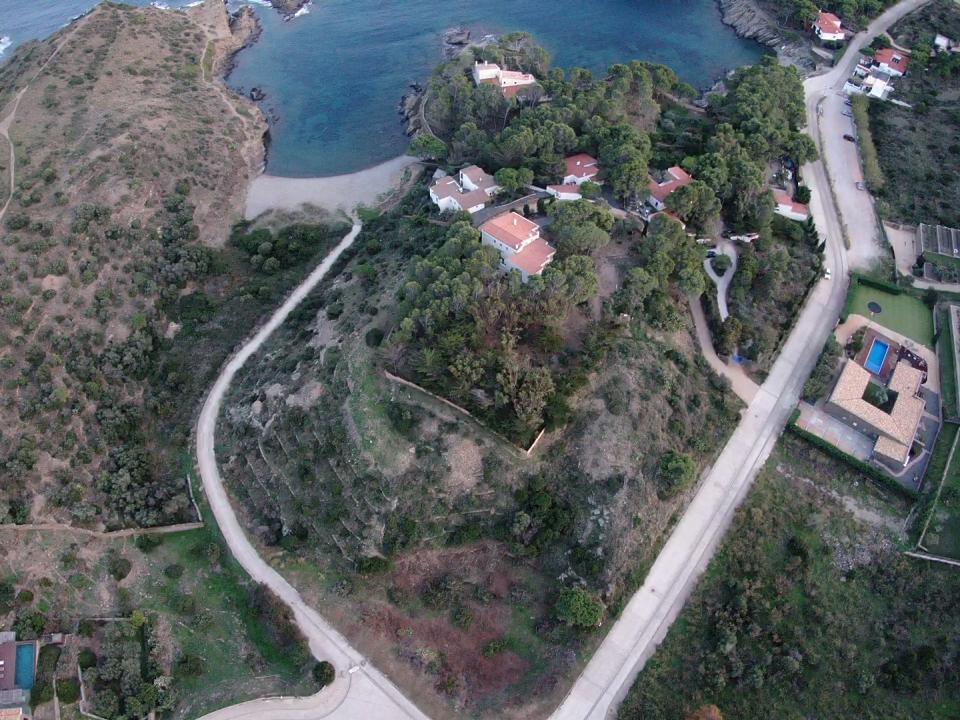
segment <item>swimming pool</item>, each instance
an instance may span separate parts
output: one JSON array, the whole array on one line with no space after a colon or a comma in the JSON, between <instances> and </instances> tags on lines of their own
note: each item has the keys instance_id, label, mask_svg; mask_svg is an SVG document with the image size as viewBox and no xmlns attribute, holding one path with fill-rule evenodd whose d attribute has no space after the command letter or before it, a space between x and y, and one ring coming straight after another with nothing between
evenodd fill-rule
<instances>
[{"instance_id":1,"label":"swimming pool","mask_svg":"<svg viewBox=\"0 0 960 720\"><path fill-rule=\"evenodd\" d=\"M885 359L889 350L889 345L881 340L875 338L870 350L864 367L873 374L879 374L883 367Z\"/></svg>"},{"instance_id":2,"label":"swimming pool","mask_svg":"<svg viewBox=\"0 0 960 720\"><path fill-rule=\"evenodd\" d=\"M15 687L28 690L33 688L35 679L35 643L23 643L16 646Z\"/></svg>"}]
</instances>

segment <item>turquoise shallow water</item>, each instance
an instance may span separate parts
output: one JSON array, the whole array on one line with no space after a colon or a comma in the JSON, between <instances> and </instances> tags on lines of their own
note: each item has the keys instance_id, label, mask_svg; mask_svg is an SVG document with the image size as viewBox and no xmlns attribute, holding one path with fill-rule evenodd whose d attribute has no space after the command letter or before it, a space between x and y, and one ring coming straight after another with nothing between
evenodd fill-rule
<instances>
[{"instance_id":1,"label":"turquoise shallow water","mask_svg":"<svg viewBox=\"0 0 960 720\"><path fill-rule=\"evenodd\" d=\"M612 63L640 59L671 65L686 82L704 88L728 69L758 61L763 51L757 44L739 39L721 21L715 0L425 0L314 0L307 14L285 23L271 8L255 6L264 28L260 41L240 54L228 83L241 91L260 86L268 95L262 106L272 118L268 170L274 174L292 176L333 175L362 169L401 154L408 143L395 108L410 83L424 81L441 57L441 33L449 27L463 24L479 35L527 29L552 53L555 65L585 67L601 72ZM95 4L95 0L0 0L0 38L10 37L13 45L49 34ZM171 7L187 5L190 0L166 0ZM126 0L141 6L149 0Z\"/></svg>"},{"instance_id":2,"label":"turquoise shallow water","mask_svg":"<svg viewBox=\"0 0 960 720\"><path fill-rule=\"evenodd\" d=\"M612 63L634 59L656 61L673 67L684 80L698 87L706 86L729 69L758 61L763 51L757 44L740 39L722 23L714 0L460 0L321 0L312 4L309 14L285 23L269 10L258 9L265 30L259 43L240 54L229 84L244 90L259 86L268 94L263 108L280 119L272 127L267 171L277 175L300 176L329 175L359 170L400 154L408 143L395 108L410 82L423 82L441 57L441 34L446 28L463 24L479 35L527 29L552 53L555 65L578 65L600 72Z\"/></svg>"}]
</instances>

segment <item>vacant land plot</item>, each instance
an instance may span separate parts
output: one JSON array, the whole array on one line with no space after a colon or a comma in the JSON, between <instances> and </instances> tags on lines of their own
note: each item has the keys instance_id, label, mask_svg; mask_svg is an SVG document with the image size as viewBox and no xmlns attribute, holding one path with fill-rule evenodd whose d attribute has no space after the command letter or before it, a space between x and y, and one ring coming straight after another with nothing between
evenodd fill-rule
<instances>
[{"instance_id":1,"label":"vacant land plot","mask_svg":"<svg viewBox=\"0 0 960 720\"><path fill-rule=\"evenodd\" d=\"M847 300L847 313L857 314L873 320L877 325L887 327L912 339L921 344L932 348L934 334L932 312L922 301L906 293L897 295L855 281L851 286L850 293ZM869 303L874 303L880 308L879 312L873 311Z\"/></svg>"},{"instance_id":2,"label":"vacant land plot","mask_svg":"<svg viewBox=\"0 0 960 720\"><path fill-rule=\"evenodd\" d=\"M941 394L944 415L949 418L957 418L960 411L958 404L956 366L956 329L952 324L950 306L939 306L937 310L938 326L941 332L936 346L940 369Z\"/></svg>"},{"instance_id":3,"label":"vacant land plot","mask_svg":"<svg viewBox=\"0 0 960 720\"><path fill-rule=\"evenodd\" d=\"M765 468L690 602L638 679L619 715L622 720L681 718L707 703L718 705L726 718L883 718L887 720L947 719L955 717L960 705L955 658L960 646L960 611L955 600L960 589L960 575L903 556L896 546L906 510L902 505L877 498L868 509L858 493L865 480L798 441L785 436ZM843 478L845 487L826 488L821 478Z\"/></svg>"}]
</instances>

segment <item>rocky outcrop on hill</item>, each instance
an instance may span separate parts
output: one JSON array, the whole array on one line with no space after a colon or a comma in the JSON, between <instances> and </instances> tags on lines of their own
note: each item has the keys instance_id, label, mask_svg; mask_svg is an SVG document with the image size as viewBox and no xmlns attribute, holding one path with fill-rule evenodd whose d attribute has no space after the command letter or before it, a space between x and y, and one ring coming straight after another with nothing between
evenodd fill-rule
<instances>
[{"instance_id":1,"label":"rocky outcrop on hill","mask_svg":"<svg viewBox=\"0 0 960 720\"><path fill-rule=\"evenodd\" d=\"M723 22L734 29L739 36L757 41L768 46L775 46L781 43L783 36L779 28L758 6L754 0L719 0Z\"/></svg>"}]
</instances>

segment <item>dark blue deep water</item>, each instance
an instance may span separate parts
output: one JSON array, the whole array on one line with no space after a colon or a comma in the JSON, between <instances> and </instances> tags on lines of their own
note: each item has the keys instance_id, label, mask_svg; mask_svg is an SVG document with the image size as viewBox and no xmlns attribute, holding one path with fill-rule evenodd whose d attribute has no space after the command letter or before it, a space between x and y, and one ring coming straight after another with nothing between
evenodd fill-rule
<instances>
[{"instance_id":1,"label":"dark blue deep water","mask_svg":"<svg viewBox=\"0 0 960 720\"><path fill-rule=\"evenodd\" d=\"M275 175L310 176L347 173L373 165L403 153L407 142L395 107L411 82L423 82L441 57L441 33L449 27L464 24L475 36L519 30L529 31L551 52L555 65L584 67L601 72L612 63L639 59L668 64L686 81L700 88L708 85L727 70L757 61L764 51L757 44L739 39L721 21L715 0L357 0L314 0L307 14L286 23L270 8L256 7L265 30L259 42L239 55L229 84L245 91L257 86L268 94L263 107L273 118L267 171ZM93 3L89 0L0 0L0 36L9 35L16 42L48 34ZM187 0L167 0L170 5L185 5Z\"/></svg>"}]
</instances>

